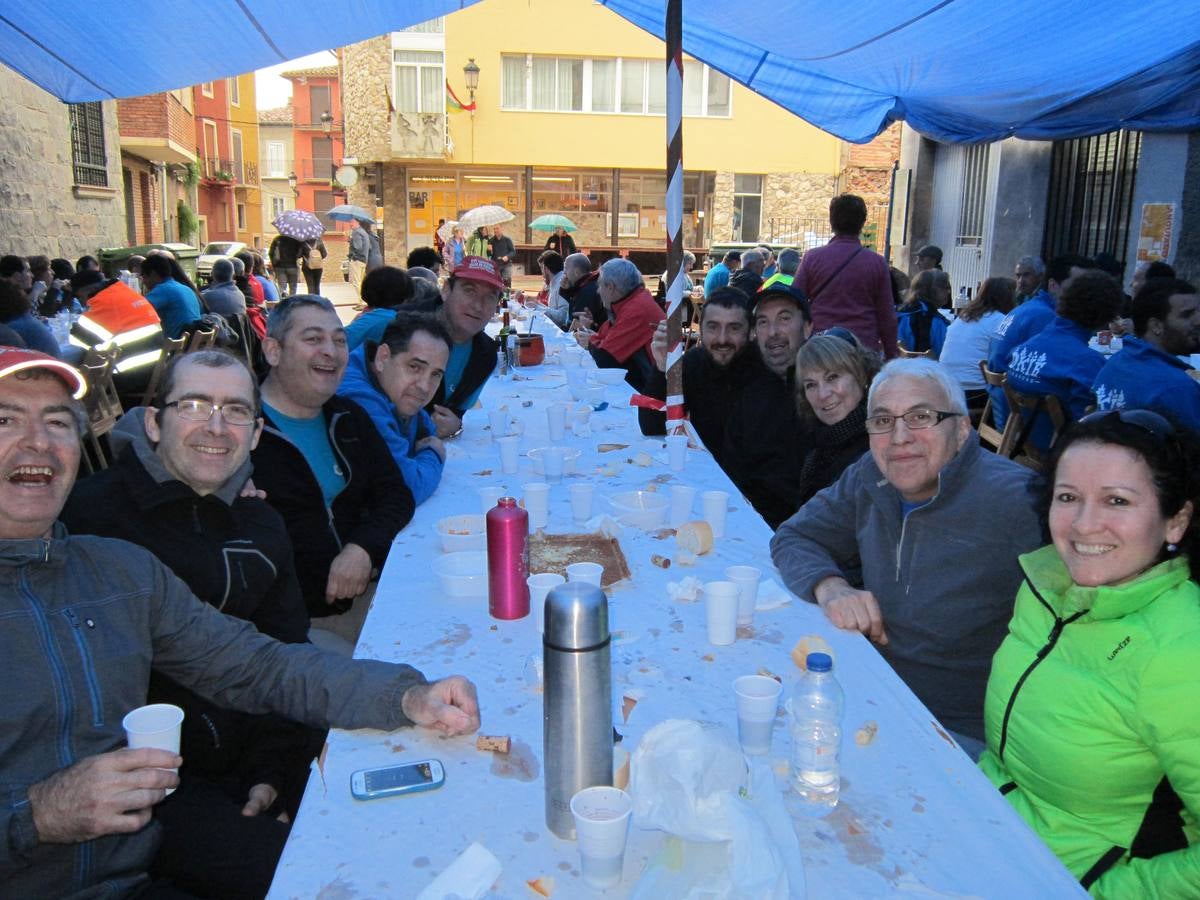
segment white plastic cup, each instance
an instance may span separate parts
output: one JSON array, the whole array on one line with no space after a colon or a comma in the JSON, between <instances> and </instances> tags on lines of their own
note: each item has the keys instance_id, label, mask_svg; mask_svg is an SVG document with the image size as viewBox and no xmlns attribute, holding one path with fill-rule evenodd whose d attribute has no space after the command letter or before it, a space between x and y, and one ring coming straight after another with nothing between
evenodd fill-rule
<instances>
[{"instance_id":1,"label":"white plastic cup","mask_svg":"<svg viewBox=\"0 0 1200 900\"><path fill-rule=\"evenodd\" d=\"M670 490L670 523L671 527L677 527L691 520L694 503L697 491L694 487L683 485L671 485Z\"/></svg>"},{"instance_id":2,"label":"white plastic cup","mask_svg":"<svg viewBox=\"0 0 1200 900\"><path fill-rule=\"evenodd\" d=\"M478 492L482 514L486 516L489 511L496 506L499 499L506 494L504 488L497 486L489 486L478 489Z\"/></svg>"},{"instance_id":3,"label":"white plastic cup","mask_svg":"<svg viewBox=\"0 0 1200 900\"><path fill-rule=\"evenodd\" d=\"M562 576L555 573L540 573L531 575L527 579L527 583L530 593L530 603L538 633L544 633L544 605L546 597L551 589L558 585L565 583L566 579Z\"/></svg>"},{"instance_id":4,"label":"white plastic cup","mask_svg":"<svg viewBox=\"0 0 1200 900\"><path fill-rule=\"evenodd\" d=\"M733 644L736 638L738 603L738 586L730 581L715 581L706 583L704 587L708 640L712 645L723 646Z\"/></svg>"},{"instance_id":5,"label":"white plastic cup","mask_svg":"<svg viewBox=\"0 0 1200 900\"><path fill-rule=\"evenodd\" d=\"M565 450L561 447L548 447L543 449L542 456L543 473L547 483L552 484L559 484L562 480L565 461Z\"/></svg>"},{"instance_id":6,"label":"white plastic cup","mask_svg":"<svg viewBox=\"0 0 1200 900\"><path fill-rule=\"evenodd\" d=\"M548 522L548 506L550 485L536 482L524 485L524 497L525 507L529 520L529 526L530 530L545 528Z\"/></svg>"},{"instance_id":7,"label":"white plastic cup","mask_svg":"<svg viewBox=\"0 0 1200 900\"><path fill-rule=\"evenodd\" d=\"M583 484L570 484L569 489L569 494L572 511L572 518L575 523L585 522L591 517L594 494L594 485L589 483Z\"/></svg>"},{"instance_id":8,"label":"white plastic cup","mask_svg":"<svg viewBox=\"0 0 1200 900\"><path fill-rule=\"evenodd\" d=\"M500 453L501 471L505 474L517 474L519 467L518 442L519 438L515 435L496 438L495 442L499 447Z\"/></svg>"},{"instance_id":9,"label":"white plastic cup","mask_svg":"<svg viewBox=\"0 0 1200 900\"><path fill-rule=\"evenodd\" d=\"M508 434L510 429L511 418L507 410L499 409L491 409L487 412L491 433L492 440L495 440Z\"/></svg>"},{"instance_id":10,"label":"white plastic cup","mask_svg":"<svg viewBox=\"0 0 1200 900\"><path fill-rule=\"evenodd\" d=\"M125 715L122 721L128 747L132 749L149 748L166 750L178 755L180 747L181 724L184 718L184 712L180 707L170 704L150 704L135 709ZM170 795L175 789L170 787L165 794ZM176 774L179 769L172 769Z\"/></svg>"},{"instance_id":11,"label":"white plastic cup","mask_svg":"<svg viewBox=\"0 0 1200 900\"><path fill-rule=\"evenodd\" d=\"M566 405L561 403L553 403L547 407L548 432L550 440L556 442L564 440L565 436L566 416Z\"/></svg>"},{"instance_id":12,"label":"white plastic cup","mask_svg":"<svg viewBox=\"0 0 1200 900\"><path fill-rule=\"evenodd\" d=\"M670 435L666 437L669 465L670 471L681 472L685 469L689 438L686 434Z\"/></svg>"},{"instance_id":13,"label":"white plastic cup","mask_svg":"<svg viewBox=\"0 0 1200 900\"><path fill-rule=\"evenodd\" d=\"M744 752L749 755L767 755L770 751L771 741L778 701L782 688L781 683L770 677L759 675L747 675L734 679L733 686L736 695L739 741Z\"/></svg>"},{"instance_id":14,"label":"white plastic cup","mask_svg":"<svg viewBox=\"0 0 1200 900\"><path fill-rule=\"evenodd\" d=\"M580 562L566 566L567 582L580 582L592 584L598 587L602 586L603 565L592 562Z\"/></svg>"},{"instance_id":15,"label":"white plastic cup","mask_svg":"<svg viewBox=\"0 0 1200 900\"><path fill-rule=\"evenodd\" d=\"M620 788L600 786L587 788L575 794L570 804L575 821L577 840L581 858L581 873L584 881L592 888L603 890L618 885L621 880L626 843L633 805L631 796Z\"/></svg>"},{"instance_id":16,"label":"white plastic cup","mask_svg":"<svg viewBox=\"0 0 1200 900\"><path fill-rule=\"evenodd\" d=\"M586 402L594 408L597 407L605 401L605 388L603 384L590 386L586 390L585 398Z\"/></svg>"},{"instance_id":17,"label":"white plastic cup","mask_svg":"<svg viewBox=\"0 0 1200 900\"><path fill-rule=\"evenodd\" d=\"M568 364L565 369L568 387L572 397L577 401L581 401L586 397L587 383L587 370L577 365L572 365Z\"/></svg>"},{"instance_id":18,"label":"white plastic cup","mask_svg":"<svg viewBox=\"0 0 1200 900\"><path fill-rule=\"evenodd\" d=\"M754 566L742 565L736 565L726 568L725 573L726 579L737 585L739 590L738 625L752 625L757 599L758 587L761 576L761 570Z\"/></svg>"},{"instance_id":19,"label":"white plastic cup","mask_svg":"<svg viewBox=\"0 0 1200 900\"><path fill-rule=\"evenodd\" d=\"M714 539L718 539L724 537L729 494L723 491L705 491L701 495L703 518L711 527Z\"/></svg>"}]
</instances>

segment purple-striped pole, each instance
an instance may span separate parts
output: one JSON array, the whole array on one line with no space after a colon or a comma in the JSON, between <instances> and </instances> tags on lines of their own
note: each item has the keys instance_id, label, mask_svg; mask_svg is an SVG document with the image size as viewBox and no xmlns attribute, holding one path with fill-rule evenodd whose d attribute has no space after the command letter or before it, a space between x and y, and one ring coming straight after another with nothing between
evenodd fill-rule
<instances>
[{"instance_id":1,"label":"purple-striped pole","mask_svg":"<svg viewBox=\"0 0 1200 900\"><path fill-rule=\"evenodd\" d=\"M683 73L682 62L682 0L667 0L665 29L666 63L667 188L666 209L668 239L667 250L667 303L668 337L666 418L668 435L683 429L684 409L682 374L682 302L686 274L683 270L683 146L682 123Z\"/></svg>"}]
</instances>

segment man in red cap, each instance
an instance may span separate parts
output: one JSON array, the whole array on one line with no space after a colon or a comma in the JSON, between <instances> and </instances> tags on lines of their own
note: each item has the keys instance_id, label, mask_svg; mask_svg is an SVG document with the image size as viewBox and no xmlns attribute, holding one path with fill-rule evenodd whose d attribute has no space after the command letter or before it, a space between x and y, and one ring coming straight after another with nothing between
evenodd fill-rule
<instances>
[{"instance_id":1,"label":"man in red cap","mask_svg":"<svg viewBox=\"0 0 1200 900\"><path fill-rule=\"evenodd\" d=\"M441 386L428 409L436 425L439 439L450 437L461 431L464 412L473 406L496 364L498 348L496 341L486 335L483 330L493 317L505 286L495 263L485 257L467 256L455 269L443 288L440 301L412 305L415 310L434 311L449 331L453 344Z\"/></svg>"},{"instance_id":2,"label":"man in red cap","mask_svg":"<svg viewBox=\"0 0 1200 900\"><path fill-rule=\"evenodd\" d=\"M392 729L417 723L453 735L478 731L479 718L474 686L459 675L431 683L409 666L346 659L306 644L282 644L195 598L150 551L118 539L70 535L57 518L74 483L81 452L83 378L66 363L34 351L0 348L0 572L0 659L5 660L6 689L0 697L0 778L6 798L0 805L0 895L7 897L128 896L143 894L160 836L151 814L179 782L180 756L168 750L124 747L123 716L146 703L151 668L223 707L248 713L268 710L315 727Z\"/></svg>"}]
</instances>

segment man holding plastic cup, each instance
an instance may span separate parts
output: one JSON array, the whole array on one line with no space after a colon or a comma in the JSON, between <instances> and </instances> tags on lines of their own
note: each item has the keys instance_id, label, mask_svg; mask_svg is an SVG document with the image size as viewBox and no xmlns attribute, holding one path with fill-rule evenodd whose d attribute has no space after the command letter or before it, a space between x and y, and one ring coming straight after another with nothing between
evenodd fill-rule
<instances>
[{"instance_id":1,"label":"man holding plastic cup","mask_svg":"<svg viewBox=\"0 0 1200 900\"><path fill-rule=\"evenodd\" d=\"M177 781L178 754L156 749L123 749L122 717L145 702L151 666L211 700L247 712L271 711L315 726L395 728L419 723L450 735L474 732L480 725L474 686L458 675L431 684L412 667L337 657L307 644L283 645L199 601L148 551L118 540L71 536L56 519L76 479L85 414L79 399L87 391L81 375L67 364L33 351L0 349L0 618L0 652L9 678L0 706L0 779L5 785L0 821L0 896L55 897L81 894L123 896L144 890L159 837L150 822L152 808Z\"/></svg>"}]
</instances>

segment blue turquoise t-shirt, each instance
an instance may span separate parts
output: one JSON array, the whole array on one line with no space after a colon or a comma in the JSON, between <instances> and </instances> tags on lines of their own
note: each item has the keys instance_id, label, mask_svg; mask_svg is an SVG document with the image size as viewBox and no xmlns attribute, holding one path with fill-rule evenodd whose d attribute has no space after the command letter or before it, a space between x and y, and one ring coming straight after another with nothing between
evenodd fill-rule
<instances>
[{"instance_id":1,"label":"blue turquoise t-shirt","mask_svg":"<svg viewBox=\"0 0 1200 900\"><path fill-rule=\"evenodd\" d=\"M909 513L926 505L931 501L927 500L915 502L911 502L901 499L902 513L902 517L906 517Z\"/></svg>"},{"instance_id":2,"label":"blue turquoise t-shirt","mask_svg":"<svg viewBox=\"0 0 1200 900\"><path fill-rule=\"evenodd\" d=\"M272 421L287 438L298 447L320 485L323 493L326 507L330 506L346 485L346 478L330 444L324 416L319 413L316 417L303 419L286 416L265 402L262 406Z\"/></svg>"},{"instance_id":3,"label":"blue turquoise t-shirt","mask_svg":"<svg viewBox=\"0 0 1200 900\"><path fill-rule=\"evenodd\" d=\"M472 353L473 342L469 340L463 343L453 345L451 350L443 379L445 387L445 396L451 396L463 377ZM483 383L466 399L462 406L463 410L473 408L483 388Z\"/></svg>"}]
</instances>

